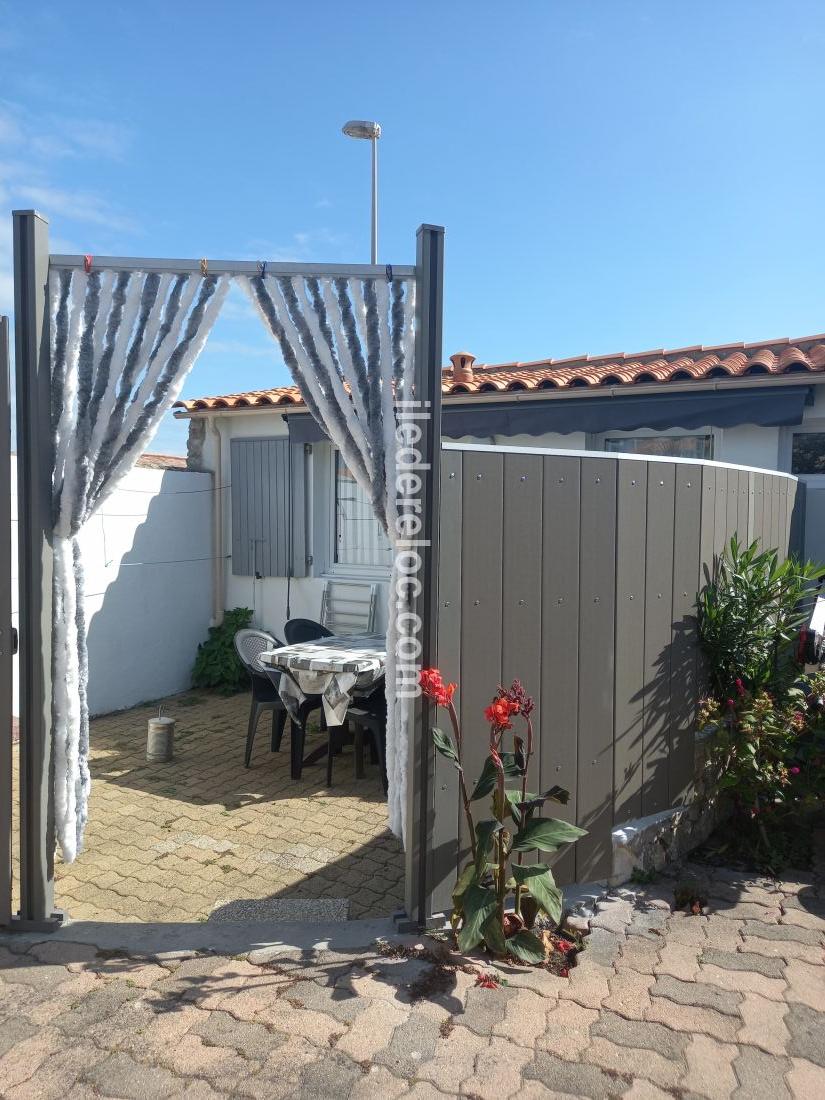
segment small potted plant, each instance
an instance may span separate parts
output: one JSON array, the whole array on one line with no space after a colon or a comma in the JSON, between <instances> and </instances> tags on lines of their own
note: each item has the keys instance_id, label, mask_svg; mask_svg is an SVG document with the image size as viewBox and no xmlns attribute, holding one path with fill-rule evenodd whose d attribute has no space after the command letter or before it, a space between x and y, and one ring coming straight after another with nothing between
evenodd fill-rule
<instances>
[{"instance_id":1,"label":"small potted plant","mask_svg":"<svg viewBox=\"0 0 825 1100\"><path fill-rule=\"evenodd\" d=\"M533 714L534 702L517 679L509 688L499 687L484 715L489 727L489 752L473 791L468 789L464 766L465 737L453 702L457 684L444 682L439 669L424 669L419 677L423 694L448 712L452 735L434 727L432 733L434 747L457 768L463 810L467 825L471 857L459 873L453 895L452 927L460 950L467 953L482 944L497 958L511 957L525 964L544 964L552 950L572 950L572 943L550 933L540 937L534 930L537 915L544 913L555 931L562 919L562 894L546 861L524 860L526 855L552 853L583 836L586 831L565 821L539 816L546 802L568 803L569 793L557 785L540 794L529 791L529 769L534 750ZM473 806L489 798L490 815L476 822Z\"/></svg>"}]
</instances>

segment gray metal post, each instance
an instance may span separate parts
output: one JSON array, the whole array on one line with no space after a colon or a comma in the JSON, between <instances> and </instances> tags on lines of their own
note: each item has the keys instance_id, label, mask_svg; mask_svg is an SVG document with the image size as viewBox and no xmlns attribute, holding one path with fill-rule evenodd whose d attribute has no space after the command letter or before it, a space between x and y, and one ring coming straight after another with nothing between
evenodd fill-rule
<instances>
[{"instance_id":1,"label":"gray metal post","mask_svg":"<svg viewBox=\"0 0 825 1100\"><path fill-rule=\"evenodd\" d=\"M0 529L5 535L0 540L0 925L8 926L11 920L12 864L12 831L13 741L12 726L13 704L13 669L14 635L12 623L11 578L11 545L4 533L11 530L10 431L9 359L9 319L3 315L0 319Z\"/></svg>"},{"instance_id":2,"label":"gray metal post","mask_svg":"<svg viewBox=\"0 0 825 1100\"><path fill-rule=\"evenodd\" d=\"M441 440L441 391L444 228L422 224L417 233L416 287L415 396L418 401L429 403L430 418L419 421L423 432L418 445L425 468L422 492L422 577L422 592L416 603L416 611L421 620L422 667L430 667L436 652L438 603L438 537ZM435 720L433 705L423 697L416 701L408 764L407 823L405 862L405 902L407 917L419 927L424 927L429 916L430 888L428 862L431 845L433 814L431 784L433 757L429 731Z\"/></svg>"},{"instance_id":3,"label":"gray metal post","mask_svg":"<svg viewBox=\"0 0 825 1100\"><path fill-rule=\"evenodd\" d=\"M20 763L21 909L13 925L22 930L52 930L62 918L54 912L54 848L51 735L52 503L53 447L51 425L51 398L47 290L49 259L47 221L35 211L13 211L18 500L20 734Z\"/></svg>"},{"instance_id":4,"label":"gray metal post","mask_svg":"<svg viewBox=\"0 0 825 1100\"><path fill-rule=\"evenodd\" d=\"M371 230L371 264L376 265L378 261L378 166L377 139L374 135L371 141L372 151L371 163L372 173Z\"/></svg>"}]
</instances>

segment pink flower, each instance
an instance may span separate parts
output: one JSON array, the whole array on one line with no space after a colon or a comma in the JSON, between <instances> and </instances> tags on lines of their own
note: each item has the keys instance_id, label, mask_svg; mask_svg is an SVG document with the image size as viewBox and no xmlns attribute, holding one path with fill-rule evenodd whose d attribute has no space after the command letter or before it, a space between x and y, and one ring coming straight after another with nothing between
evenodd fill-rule
<instances>
[{"instance_id":1,"label":"pink flower","mask_svg":"<svg viewBox=\"0 0 825 1100\"><path fill-rule=\"evenodd\" d=\"M726 701L726 705L729 709L733 709L735 706L735 702L732 698L728 698Z\"/></svg>"},{"instance_id":2,"label":"pink flower","mask_svg":"<svg viewBox=\"0 0 825 1100\"><path fill-rule=\"evenodd\" d=\"M789 770L792 775L799 775L801 770L799 766L792 766Z\"/></svg>"},{"instance_id":3,"label":"pink flower","mask_svg":"<svg viewBox=\"0 0 825 1100\"><path fill-rule=\"evenodd\" d=\"M738 694L740 698L745 696L745 690L743 682L741 678L737 678L735 682L736 689Z\"/></svg>"}]
</instances>

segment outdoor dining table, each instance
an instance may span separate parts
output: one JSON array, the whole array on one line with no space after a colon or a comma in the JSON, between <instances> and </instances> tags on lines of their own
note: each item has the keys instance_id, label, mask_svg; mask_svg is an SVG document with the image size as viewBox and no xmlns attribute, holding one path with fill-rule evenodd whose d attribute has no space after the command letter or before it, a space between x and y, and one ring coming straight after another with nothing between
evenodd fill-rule
<instances>
[{"instance_id":1,"label":"outdoor dining table","mask_svg":"<svg viewBox=\"0 0 825 1100\"><path fill-rule=\"evenodd\" d=\"M320 695L328 729L343 726L354 695L366 693L384 677L386 664L386 636L382 633L346 636L332 636L261 652L259 659L263 665L282 673L278 679L278 693L289 715L296 723L300 723L299 710L308 695ZM328 751L325 745L311 752L302 763L311 765Z\"/></svg>"}]
</instances>

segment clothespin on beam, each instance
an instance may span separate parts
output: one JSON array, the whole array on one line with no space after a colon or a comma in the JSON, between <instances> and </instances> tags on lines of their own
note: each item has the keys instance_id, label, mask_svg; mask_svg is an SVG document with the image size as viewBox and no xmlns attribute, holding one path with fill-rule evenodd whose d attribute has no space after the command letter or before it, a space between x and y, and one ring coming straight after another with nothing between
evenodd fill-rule
<instances>
[{"instance_id":1,"label":"clothespin on beam","mask_svg":"<svg viewBox=\"0 0 825 1100\"><path fill-rule=\"evenodd\" d=\"M93 255L87 253L84 257L84 269L85 273L89 274L91 272L93 264Z\"/></svg>"}]
</instances>

